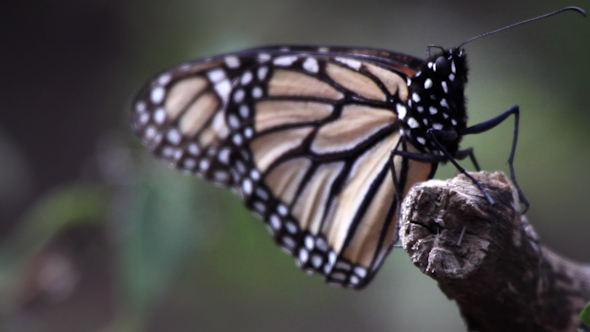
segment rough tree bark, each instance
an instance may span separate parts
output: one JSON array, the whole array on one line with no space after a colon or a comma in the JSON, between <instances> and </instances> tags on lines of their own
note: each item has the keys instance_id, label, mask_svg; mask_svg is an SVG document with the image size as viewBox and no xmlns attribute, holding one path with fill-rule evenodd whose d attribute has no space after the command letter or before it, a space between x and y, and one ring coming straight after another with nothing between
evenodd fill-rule
<instances>
[{"instance_id":1,"label":"rough tree bark","mask_svg":"<svg viewBox=\"0 0 590 332\"><path fill-rule=\"evenodd\" d=\"M590 266L578 264L555 254L541 244L532 227L521 213L517 192L503 173L492 173L480 172L471 174L482 182L495 201L494 205L490 204L475 185L464 174L447 181L433 180L415 186L408 194L403 203L400 234L403 246L416 266L423 272L437 281L441 290L457 304L469 331L576 331L581 326L577 315L590 299Z\"/></svg>"}]
</instances>

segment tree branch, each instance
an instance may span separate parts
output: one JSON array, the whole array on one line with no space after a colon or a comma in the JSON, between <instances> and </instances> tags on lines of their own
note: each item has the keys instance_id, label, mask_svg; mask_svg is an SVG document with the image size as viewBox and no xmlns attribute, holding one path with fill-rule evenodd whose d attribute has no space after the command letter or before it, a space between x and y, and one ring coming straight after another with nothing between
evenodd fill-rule
<instances>
[{"instance_id":1,"label":"tree branch","mask_svg":"<svg viewBox=\"0 0 590 332\"><path fill-rule=\"evenodd\" d=\"M481 181L496 202L492 207L479 190L464 174L447 181L433 180L416 185L408 194L403 202L400 234L403 246L416 266L423 272L437 281L441 290L451 299L456 301L469 331L576 331L580 323L577 315L590 299L590 266L581 265L559 256L540 244L534 230L525 217L521 215L517 191L502 173L492 173L480 172L471 174Z\"/></svg>"}]
</instances>

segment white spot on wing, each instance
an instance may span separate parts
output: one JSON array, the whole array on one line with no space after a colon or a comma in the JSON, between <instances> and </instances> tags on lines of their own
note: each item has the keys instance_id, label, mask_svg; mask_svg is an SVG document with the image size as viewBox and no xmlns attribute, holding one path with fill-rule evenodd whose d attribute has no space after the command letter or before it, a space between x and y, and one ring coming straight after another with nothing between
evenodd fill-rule
<instances>
[{"instance_id":1,"label":"white spot on wing","mask_svg":"<svg viewBox=\"0 0 590 332\"><path fill-rule=\"evenodd\" d=\"M440 104L442 107L447 108L449 107L447 100L443 98L442 100L441 98Z\"/></svg>"},{"instance_id":2,"label":"white spot on wing","mask_svg":"<svg viewBox=\"0 0 590 332\"><path fill-rule=\"evenodd\" d=\"M166 118L166 113L164 109L162 108L158 108L154 113L154 122L159 125L161 125L165 122Z\"/></svg>"},{"instance_id":3,"label":"white spot on wing","mask_svg":"<svg viewBox=\"0 0 590 332\"><path fill-rule=\"evenodd\" d=\"M419 124L415 118L411 117L410 117L407 122L409 127L412 128L418 128L419 126Z\"/></svg>"},{"instance_id":4,"label":"white spot on wing","mask_svg":"<svg viewBox=\"0 0 590 332\"><path fill-rule=\"evenodd\" d=\"M245 178L242 184L242 188L245 194L249 195L251 194L253 190L253 186L252 182L249 178Z\"/></svg>"},{"instance_id":5,"label":"white spot on wing","mask_svg":"<svg viewBox=\"0 0 590 332\"><path fill-rule=\"evenodd\" d=\"M186 158L183 162L183 168L190 170L194 169L196 165L196 161L194 159L190 158Z\"/></svg>"},{"instance_id":6,"label":"white spot on wing","mask_svg":"<svg viewBox=\"0 0 590 332\"><path fill-rule=\"evenodd\" d=\"M226 56L224 59L224 61L227 67L234 69L239 67L240 66L240 62L238 57L234 56Z\"/></svg>"},{"instance_id":7,"label":"white spot on wing","mask_svg":"<svg viewBox=\"0 0 590 332\"><path fill-rule=\"evenodd\" d=\"M406 117L407 111L406 107L403 105L398 103L397 105L396 103L396 110L399 118L403 120Z\"/></svg>"},{"instance_id":8,"label":"white spot on wing","mask_svg":"<svg viewBox=\"0 0 590 332\"><path fill-rule=\"evenodd\" d=\"M263 81L265 79L268 72L268 67L264 66L258 68L257 72L257 76L258 80Z\"/></svg>"},{"instance_id":9,"label":"white spot on wing","mask_svg":"<svg viewBox=\"0 0 590 332\"><path fill-rule=\"evenodd\" d=\"M181 136L178 130L174 128L172 128L167 132L166 137L169 142L175 145L177 145L179 144L181 140Z\"/></svg>"},{"instance_id":10,"label":"white spot on wing","mask_svg":"<svg viewBox=\"0 0 590 332\"><path fill-rule=\"evenodd\" d=\"M246 167L244 163L242 161L238 160L235 163L236 168L237 170L240 174L244 174L246 171Z\"/></svg>"},{"instance_id":11,"label":"white spot on wing","mask_svg":"<svg viewBox=\"0 0 590 332\"><path fill-rule=\"evenodd\" d=\"M443 129L443 125L439 123L434 123L432 126L433 129L437 130L441 130Z\"/></svg>"},{"instance_id":12,"label":"white spot on wing","mask_svg":"<svg viewBox=\"0 0 590 332\"><path fill-rule=\"evenodd\" d=\"M308 235L305 238L304 243L306 248L310 250L313 250L314 246L314 241L312 236Z\"/></svg>"},{"instance_id":13,"label":"white spot on wing","mask_svg":"<svg viewBox=\"0 0 590 332\"><path fill-rule=\"evenodd\" d=\"M252 180L256 181L260 180L260 178L261 176L259 171L255 169L252 169L250 173L250 178L251 176Z\"/></svg>"},{"instance_id":14,"label":"white spot on wing","mask_svg":"<svg viewBox=\"0 0 590 332\"><path fill-rule=\"evenodd\" d=\"M215 131L218 137L222 138L223 140L229 134L229 130L226 125L225 123L224 114L223 112L219 112L213 117L212 127Z\"/></svg>"},{"instance_id":15,"label":"white spot on wing","mask_svg":"<svg viewBox=\"0 0 590 332\"><path fill-rule=\"evenodd\" d=\"M228 117L228 122L230 127L234 129L237 129L240 125L239 119L233 114L230 114Z\"/></svg>"},{"instance_id":16,"label":"white spot on wing","mask_svg":"<svg viewBox=\"0 0 590 332\"><path fill-rule=\"evenodd\" d=\"M332 278L340 282L343 282L346 278L346 276L342 273L337 272L332 274L331 277Z\"/></svg>"},{"instance_id":17,"label":"white spot on wing","mask_svg":"<svg viewBox=\"0 0 590 332\"><path fill-rule=\"evenodd\" d=\"M253 131L251 127L248 127L244 129L244 136L249 139L253 137Z\"/></svg>"},{"instance_id":18,"label":"white spot on wing","mask_svg":"<svg viewBox=\"0 0 590 332\"><path fill-rule=\"evenodd\" d=\"M323 262L323 260L321 256L319 255L313 255L312 258L312 265L317 269L319 269L321 266Z\"/></svg>"},{"instance_id":19,"label":"white spot on wing","mask_svg":"<svg viewBox=\"0 0 590 332\"><path fill-rule=\"evenodd\" d=\"M228 99L229 94L231 90L231 85L229 81L230 80L225 79L215 84L215 89L220 98L226 103Z\"/></svg>"},{"instance_id":20,"label":"white spot on wing","mask_svg":"<svg viewBox=\"0 0 590 332\"><path fill-rule=\"evenodd\" d=\"M156 128L153 126L148 126L145 131L144 133L144 137L149 140L153 139L155 136L157 132Z\"/></svg>"},{"instance_id":21,"label":"white spot on wing","mask_svg":"<svg viewBox=\"0 0 590 332\"><path fill-rule=\"evenodd\" d=\"M302 263L306 263L309 257L309 253L308 252L305 248L301 248L299 252L299 261Z\"/></svg>"},{"instance_id":22,"label":"white spot on wing","mask_svg":"<svg viewBox=\"0 0 590 332\"><path fill-rule=\"evenodd\" d=\"M433 115L437 114L438 110L433 106L430 106L429 108L429 112L432 116Z\"/></svg>"},{"instance_id":23,"label":"white spot on wing","mask_svg":"<svg viewBox=\"0 0 590 332\"><path fill-rule=\"evenodd\" d=\"M158 79L158 84L163 85L165 85L169 83L171 79L171 75L169 74L162 74Z\"/></svg>"},{"instance_id":24,"label":"white spot on wing","mask_svg":"<svg viewBox=\"0 0 590 332\"><path fill-rule=\"evenodd\" d=\"M244 105L246 104L239 106L239 113L241 117L245 119L249 117L249 109L248 105Z\"/></svg>"},{"instance_id":25,"label":"white spot on wing","mask_svg":"<svg viewBox=\"0 0 590 332\"><path fill-rule=\"evenodd\" d=\"M421 98L420 97L417 93L413 93L412 96L412 100L417 103L420 102Z\"/></svg>"},{"instance_id":26,"label":"white spot on wing","mask_svg":"<svg viewBox=\"0 0 590 332\"><path fill-rule=\"evenodd\" d=\"M216 83L222 81L220 80L224 80L226 76L224 70L220 68L218 68L207 72L207 75L209 79L212 83Z\"/></svg>"},{"instance_id":27,"label":"white spot on wing","mask_svg":"<svg viewBox=\"0 0 590 332\"><path fill-rule=\"evenodd\" d=\"M443 90L445 94L448 93L448 87L446 81L442 81L441 84Z\"/></svg>"},{"instance_id":28,"label":"white spot on wing","mask_svg":"<svg viewBox=\"0 0 590 332\"><path fill-rule=\"evenodd\" d=\"M270 225L273 229L278 230L281 228L281 223L280 219L276 214L272 214L269 219Z\"/></svg>"},{"instance_id":29,"label":"white spot on wing","mask_svg":"<svg viewBox=\"0 0 590 332\"><path fill-rule=\"evenodd\" d=\"M234 92L233 99L235 103L241 103L243 100L245 96L245 92L243 89L239 89Z\"/></svg>"},{"instance_id":30,"label":"white spot on wing","mask_svg":"<svg viewBox=\"0 0 590 332\"><path fill-rule=\"evenodd\" d=\"M259 54L258 55L258 60L261 64L262 63L269 61L271 58L270 54L266 53L261 53Z\"/></svg>"},{"instance_id":31,"label":"white spot on wing","mask_svg":"<svg viewBox=\"0 0 590 332\"><path fill-rule=\"evenodd\" d=\"M282 216L286 216L288 214L288 210L287 206L281 203L277 207L277 212Z\"/></svg>"},{"instance_id":32,"label":"white spot on wing","mask_svg":"<svg viewBox=\"0 0 590 332\"><path fill-rule=\"evenodd\" d=\"M318 61L314 58L310 57L306 59L303 64L303 68L307 71L314 73L317 73L319 69Z\"/></svg>"},{"instance_id":33,"label":"white spot on wing","mask_svg":"<svg viewBox=\"0 0 590 332\"><path fill-rule=\"evenodd\" d=\"M243 142L242 136L238 133L237 133L232 137L232 141L236 146L240 146Z\"/></svg>"},{"instance_id":34,"label":"white spot on wing","mask_svg":"<svg viewBox=\"0 0 590 332\"><path fill-rule=\"evenodd\" d=\"M261 98L263 94L262 88L261 88L257 86L253 88L251 94L252 92L252 97L256 99Z\"/></svg>"},{"instance_id":35,"label":"white spot on wing","mask_svg":"<svg viewBox=\"0 0 590 332\"><path fill-rule=\"evenodd\" d=\"M254 206L254 208L258 213L263 214L266 212L266 206L263 202L257 201L253 204Z\"/></svg>"},{"instance_id":36,"label":"white spot on wing","mask_svg":"<svg viewBox=\"0 0 590 332\"><path fill-rule=\"evenodd\" d=\"M257 188L256 191L256 195L258 195L262 200L267 201L269 199L269 195L268 194L265 190L261 188Z\"/></svg>"},{"instance_id":37,"label":"white spot on wing","mask_svg":"<svg viewBox=\"0 0 590 332\"><path fill-rule=\"evenodd\" d=\"M146 106L145 102L141 101L138 101L135 106L135 110L140 113L142 113L146 111Z\"/></svg>"},{"instance_id":38,"label":"white spot on wing","mask_svg":"<svg viewBox=\"0 0 590 332\"><path fill-rule=\"evenodd\" d=\"M182 158L183 154L183 150L179 149L176 149L175 153L174 154L174 158L177 162L178 161Z\"/></svg>"},{"instance_id":39,"label":"white spot on wing","mask_svg":"<svg viewBox=\"0 0 590 332\"><path fill-rule=\"evenodd\" d=\"M158 104L162 102L165 96L165 89L162 87L156 87L151 91L150 96L151 101L155 104Z\"/></svg>"},{"instance_id":40,"label":"white spot on wing","mask_svg":"<svg viewBox=\"0 0 590 332\"><path fill-rule=\"evenodd\" d=\"M164 146L161 151L162 156L166 158L170 158L174 155L175 151L175 149L169 146Z\"/></svg>"},{"instance_id":41,"label":"white spot on wing","mask_svg":"<svg viewBox=\"0 0 590 332\"><path fill-rule=\"evenodd\" d=\"M351 265L349 263L342 261L340 261L336 263L334 267L336 269L343 270L347 271L351 269Z\"/></svg>"},{"instance_id":42,"label":"white spot on wing","mask_svg":"<svg viewBox=\"0 0 590 332\"><path fill-rule=\"evenodd\" d=\"M213 176L215 181L223 183L227 181L229 179L229 175L227 172L220 170L218 170L214 172Z\"/></svg>"},{"instance_id":43,"label":"white spot on wing","mask_svg":"<svg viewBox=\"0 0 590 332\"><path fill-rule=\"evenodd\" d=\"M416 139L420 144L424 145L426 142L426 140L422 137L417 137Z\"/></svg>"},{"instance_id":44,"label":"white spot on wing","mask_svg":"<svg viewBox=\"0 0 590 332\"><path fill-rule=\"evenodd\" d=\"M296 244L293 238L285 235L282 240L283 243L287 249L291 249L295 248Z\"/></svg>"},{"instance_id":45,"label":"white spot on wing","mask_svg":"<svg viewBox=\"0 0 590 332\"><path fill-rule=\"evenodd\" d=\"M189 153L190 154L194 156L198 156L200 152L200 150L199 146L195 143L190 143L187 148Z\"/></svg>"},{"instance_id":46,"label":"white spot on wing","mask_svg":"<svg viewBox=\"0 0 590 332\"><path fill-rule=\"evenodd\" d=\"M360 69L360 68L362 64L360 61L353 59L348 58L336 57L335 60L346 65L347 66L356 70Z\"/></svg>"},{"instance_id":47,"label":"white spot on wing","mask_svg":"<svg viewBox=\"0 0 590 332\"><path fill-rule=\"evenodd\" d=\"M273 60L273 64L277 66L288 66L292 65L296 60L297 62L298 57L293 55L289 55L285 56L280 56L276 58Z\"/></svg>"},{"instance_id":48,"label":"white spot on wing","mask_svg":"<svg viewBox=\"0 0 590 332\"><path fill-rule=\"evenodd\" d=\"M331 251L328 256L329 263L332 267L335 264L337 257L336 253L333 251Z\"/></svg>"},{"instance_id":49,"label":"white spot on wing","mask_svg":"<svg viewBox=\"0 0 590 332\"><path fill-rule=\"evenodd\" d=\"M145 125L149 122L150 118L150 114L148 113L141 113L139 117L139 122L141 126L143 126Z\"/></svg>"},{"instance_id":50,"label":"white spot on wing","mask_svg":"<svg viewBox=\"0 0 590 332\"><path fill-rule=\"evenodd\" d=\"M229 161L230 154L231 152L229 148L225 147L219 152L218 156L218 160L222 163L226 165L229 164L230 159Z\"/></svg>"},{"instance_id":51,"label":"white spot on wing","mask_svg":"<svg viewBox=\"0 0 590 332\"><path fill-rule=\"evenodd\" d=\"M242 74L240 82L242 85L246 85L250 83L252 81L253 75L251 71L247 71Z\"/></svg>"},{"instance_id":52,"label":"white spot on wing","mask_svg":"<svg viewBox=\"0 0 590 332\"><path fill-rule=\"evenodd\" d=\"M451 61L451 71L453 74L456 73L456 67L454 61Z\"/></svg>"},{"instance_id":53,"label":"white spot on wing","mask_svg":"<svg viewBox=\"0 0 590 332\"><path fill-rule=\"evenodd\" d=\"M290 221L286 223L285 226L288 232L292 234L296 234L298 229L296 224L294 222Z\"/></svg>"},{"instance_id":54,"label":"white spot on wing","mask_svg":"<svg viewBox=\"0 0 590 332\"><path fill-rule=\"evenodd\" d=\"M199 167L201 171L206 171L209 167L210 163L209 160L206 159L202 159L199 164Z\"/></svg>"},{"instance_id":55,"label":"white spot on wing","mask_svg":"<svg viewBox=\"0 0 590 332\"><path fill-rule=\"evenodd\" d=\"M361 278L363 278L365 277L367 273L366 269L360 266L358 266L354 268L354 272Z\"/></svg>"},{"instance_id":56,"label":"white spot on wing","mask_svg":"<svg viewBox=\"0 0 590 332\"><path fill-rule=\"evenodd\" d=\"M316 239L316 246L320 251L325 252L329 250L328 245L324 239L320 237Z\"/></svg>"},{"instance_id":57,"label":"white spot on wing","mask_svg":"<svg viewBox=\"0 0 590 332\"><path fill-rule=\"evenodd\" d=\"M424 84L424 88L427 89L431 88L433 84L432 80L429 78L425 80Z\"/></svg>"}]
</instances>

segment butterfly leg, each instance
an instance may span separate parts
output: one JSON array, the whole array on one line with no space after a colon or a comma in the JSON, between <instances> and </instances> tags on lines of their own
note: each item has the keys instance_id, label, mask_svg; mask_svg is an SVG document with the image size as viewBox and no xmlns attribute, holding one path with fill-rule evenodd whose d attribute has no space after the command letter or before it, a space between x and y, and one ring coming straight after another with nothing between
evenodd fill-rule
<instances>
[{"instance_id":1,"label":"butterfly leg","mask_svg":"<svg viewBox=\"0 0 590 332\"><path fill-rule=\"evenodd\" d=\"M520 112L518 106L513 106L499 115L491 119L476 125L469 127L464 130L463 135L474 134L485 132L495 127L507 119L510 115L514 115L515 121L514 127L513 140L510 155L508 161L511 179L517 190L521 201L525 207L523 214L528 210L530 204L520 187L516 179L514 167L514 161L518 137Z\"/></svg>"},{"instance_id":2,"label":"butterfly leg","mask_svg":"<svg viewBox=\"0 0 590 332\"><path fill-rule=\"evenodd\" d=\"M435 130L431 128L427 130L427 134L437 147L443 154L446 159L450 161L457 169L460 172L467 176L482 192L485 196L488 201L494 206L495 202L481 183L468 173L465 168L458 164L455 157L450 154L439 140L439 138L446 140L454 140L458 134L454 131Z\"/></svg>"},{"instance_id":3,"label":"butterfly leg","mask_svg":"<svg viewBox=\"0 0 590 332\"><path fill-rule=\"evenodd\" d=\"M463 160L469 157L476 171L480 171L481 169L473 151L473 147L470 147L463 149L456 152L455 157L458 160ZM467 227L465 224L462 229L458 240L457 241L456 245L459 246L461 245L464 235L466 231Z\"/></svg>"},{"instance_id":4,"label":"butterfly leg","mask_svg":"<svg viewBox=\"0 0 590 332\"><path fill-rule=\"evenodd\" d=\"M468 148L461 150L457 151L455 155L455 159L459 160L463 160L469 157L476 171L480 171L481 169L473 151L473 147L468 147Z\"/></svg>"}]
</instances>

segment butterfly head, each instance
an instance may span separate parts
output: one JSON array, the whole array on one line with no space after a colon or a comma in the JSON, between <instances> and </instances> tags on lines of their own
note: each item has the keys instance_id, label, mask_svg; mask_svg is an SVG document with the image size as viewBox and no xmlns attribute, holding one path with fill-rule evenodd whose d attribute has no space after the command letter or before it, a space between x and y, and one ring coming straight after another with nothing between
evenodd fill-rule
<instances>
[{"instance_id":1,"label":"butterfly head","mask_svg":"<svg viewBox=\"0 0 590 332\"><path fill-rule=\"evenodd\" d=\"M467 78L466 54L462 48L443 49L435 54L429 54L428 58L410 80L409 88L410 94L407 102L408 110L405 120L409 128L407 132L408 136L418 147L428 151L436 152L439 148L426 136L429 129L460 132L466 127L467 119L465 104L464 90ZM452 141L440 141L451 154L457 151L461 134L457 139Z\"/></svg>"},{"instance_id":2,"label":"butterfly head","mask_svg":"<svg viewBox=\"0 0 590 332\"><path fill-rule=\"evenodd\" d=\"M461 48L453 48L447 50L443 48L441 53L432 55L427 59L426 67L431 69L432 75L438 76L441 81L446 80L449 85L456 89L463 89L467 79L466 52ZM432 66L428 64L432 62Z\"/></svg>"}]
</instances>

